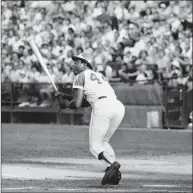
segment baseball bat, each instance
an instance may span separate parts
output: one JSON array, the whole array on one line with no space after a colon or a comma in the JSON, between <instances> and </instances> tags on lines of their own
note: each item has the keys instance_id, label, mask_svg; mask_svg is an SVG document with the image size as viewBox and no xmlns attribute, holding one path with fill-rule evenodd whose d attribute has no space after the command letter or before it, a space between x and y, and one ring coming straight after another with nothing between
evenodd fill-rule
<instances>
[{"instance_id":1,"label":"baseball bat","mask_svg":"<svg viewBox=\"0 0 193 193\"><path fill-rule=\"evenodd\" d=\"M50 81L56 92L58 92L58 90L51 76L45 63L36 44L34 40L30 39L31 40L28 40L29 43L37 58L40 63L40 64L48 77Z\"/></svg>"}]
</instances>

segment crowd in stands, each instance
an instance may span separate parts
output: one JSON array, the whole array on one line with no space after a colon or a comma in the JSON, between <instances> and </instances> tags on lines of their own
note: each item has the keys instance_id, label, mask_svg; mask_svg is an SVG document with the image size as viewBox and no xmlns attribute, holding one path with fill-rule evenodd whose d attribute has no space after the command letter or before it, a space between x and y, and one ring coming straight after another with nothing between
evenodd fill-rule
<instances>
[{"instance_id":1,"label":"crowd in stands","mask_svg":"<svg viewBox=\"0 0 193 193\"><path fill-rule=\"evenodd\" d=\"M49 80L41 68L36 57L28 43L27 38L32 37L39 48L54 81L61 84L72 83L74 76L71 70L71 65L72 61L71 56L83 52L91 56L93 64L95 70L101 72L108 78L110 82L122 82L126 83L136 82L139 84L160 83L169 78L173 78L166 83L172 86L185 83L192 79L192 1L86 1L65 1L27 1L22 6L20 1L2 1L2 37L1 46L2 50L1 57L1 82L34 83L49 83ZM53 90L51 86L45 84L39 88L42 100L46 92L50 99L49 93Z\"/></svg>"}]
</instances>

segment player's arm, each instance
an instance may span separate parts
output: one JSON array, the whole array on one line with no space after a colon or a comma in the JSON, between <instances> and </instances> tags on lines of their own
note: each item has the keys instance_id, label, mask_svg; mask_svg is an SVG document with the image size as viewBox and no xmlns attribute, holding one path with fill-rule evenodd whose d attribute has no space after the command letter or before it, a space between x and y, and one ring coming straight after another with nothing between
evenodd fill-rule
<instances>
[{"instance_id":1,"label":"player's arm","mask_svg":"<svg viewBox=\"0 0 193 193\"><path fill-rule=\"evenodd\" d=\"M73 84L74 95L72 100L68 102L67 103L67 108L75 109L81 107L82 101L83 101L84 93L84 88L85 78L84 73L80 73L79 76L78 74Z\"/></svg>"},{"instance_id":2,"label":"player's arm","mask_svg":"<svg viewBox=\"0 0 193 193\"><path fill-rule=\"evenodd\" d=\"M80 107L81 107L81 105L83 100L84 92L83 94L83 89L74 89L75 93L74 91L74 96L72 100L67 103L67 108L76 109Z\"/></svg>"}]
</instances>

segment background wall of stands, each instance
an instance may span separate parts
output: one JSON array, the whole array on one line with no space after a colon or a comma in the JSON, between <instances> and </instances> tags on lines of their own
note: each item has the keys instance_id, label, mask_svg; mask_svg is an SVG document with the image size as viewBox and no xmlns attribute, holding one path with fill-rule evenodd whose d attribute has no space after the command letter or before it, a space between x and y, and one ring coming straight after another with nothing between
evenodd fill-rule
<instances>
[{"instance_id":1,"label":"background wall of stands","mask_svg":"<svg viewBox=\"0 0 193 193\"><path fill-rule=\"evenodd\" d=\"M188 90L185 86L175 87L162 86L157 84L151 85L137 85L129 86L125 84L115 84L112 85L119 100L123 102L126 108L126 111L122 126L141 128L157 128L172 127L185 128L188 123L188 116L192 110L192 90ZM2 110L1 116L2 122L10 122L15 123L19 122L34 123L47 123L70 124L75 124L80 125L89 124L91 108L79 109L75 110L69 109L63 110L59 112L59 110L56 106L53 95L53 105L49 107L27 107L29 106L22 107L18 107L18 101L21 96L22 98L25 92L18 92L21 86L25 87L24 85L14 84L1 85L4 87L9 88L9 92L2 93ZM63 87L59 85L61 91L71 94L71 90L70 85ZM35 95L35 93L31 93L27 92L29 97ZM54 91L52 94L54 95ZM4 100L6 97L6 101Z\"/></svg>"}]
</instances>

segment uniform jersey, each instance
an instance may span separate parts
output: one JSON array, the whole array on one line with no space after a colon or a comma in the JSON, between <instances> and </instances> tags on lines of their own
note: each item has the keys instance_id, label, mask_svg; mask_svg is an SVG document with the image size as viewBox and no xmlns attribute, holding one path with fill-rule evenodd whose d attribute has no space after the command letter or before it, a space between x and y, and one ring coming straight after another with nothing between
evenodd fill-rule
<instances>
[{"instance_id":1,"label":"uniform jersey","mask_svg":"<svg viewBox=\"0 0 193 193\"><path fill-rule=\"evenodd\" d=\"M95 72L89 69L87 69L76 76L74 80L73 87L75 89L83 89L84 91L84 95L88 102L93 106L94 103L99 97L104 96L111 99L115 99L117 98L113 89L104 75L100 74L102 73Z\"/></svg>"}]
</instances>

